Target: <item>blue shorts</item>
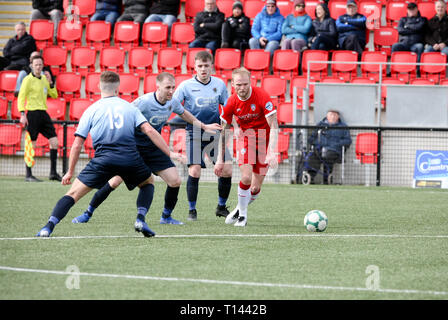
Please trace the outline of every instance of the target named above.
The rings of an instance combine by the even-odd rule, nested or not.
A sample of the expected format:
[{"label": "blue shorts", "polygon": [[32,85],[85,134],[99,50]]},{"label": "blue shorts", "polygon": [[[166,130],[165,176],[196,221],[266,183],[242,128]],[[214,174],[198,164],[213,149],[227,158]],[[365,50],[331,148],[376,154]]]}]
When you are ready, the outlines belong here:
[{"label": "blue shorts", "polygon": [[171,167],[175,167],[175,165],[168,156],[164,153],[158,148],[154,146],[152,147],[148,147],[138,146],[138,150],[146,165],[151,171],[156,174],[161,171],[162,171]]},{"label": "blue shorts", "polygon": [[117,175],[121,177],[127,186],[128,190],[132,190],[151,176],[151,171],[145,164],[142,158],[141,158],[136,151],[136,156],[130,156],[126,162],[118,161],[114,161],[114,159],[110,157],[98,156],[100,157],[95,156],[78,175],[78,179],[90,188],[98,189],[105,185],[111,178]]},{"label": "blue shorts", "polygon": [[[188,156],[188,166],[200,164],[202,168],[206,168],[204,157],[207,156],[215,165],[219,151],[219,141],[220,133],[212,134],[205,133],[203,130],[201,135],[194,132],[190,130],[186,130],[186,152]],[[226,152],[225,159],[232,159],[232,155],[226,148]]]}]

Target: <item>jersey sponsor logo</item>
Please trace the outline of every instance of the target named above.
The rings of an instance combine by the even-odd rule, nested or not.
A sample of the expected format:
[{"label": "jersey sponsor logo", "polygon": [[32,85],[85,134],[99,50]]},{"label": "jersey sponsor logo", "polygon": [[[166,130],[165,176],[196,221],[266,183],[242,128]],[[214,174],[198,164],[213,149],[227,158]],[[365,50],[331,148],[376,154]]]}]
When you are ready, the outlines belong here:
[{"label": "jersey sponsor logo", "polygon": [[149,123],[153,126],[158,126],[167,121],[168,117],[164,116],[154,116],[149,119]]},{"label": "jersey sponsor logo", "polygon": [[195,99],[195,103],[197,107],[203,108],[212,106],[216,106],[219,102],[218,97],[198,97]]},{"label": "jersey sponsor logo", "polygon": [[272,111],[273,110],[273,106],[272,101],[271,103],[270,101],[266,103],[265,109],[269,111]]}]

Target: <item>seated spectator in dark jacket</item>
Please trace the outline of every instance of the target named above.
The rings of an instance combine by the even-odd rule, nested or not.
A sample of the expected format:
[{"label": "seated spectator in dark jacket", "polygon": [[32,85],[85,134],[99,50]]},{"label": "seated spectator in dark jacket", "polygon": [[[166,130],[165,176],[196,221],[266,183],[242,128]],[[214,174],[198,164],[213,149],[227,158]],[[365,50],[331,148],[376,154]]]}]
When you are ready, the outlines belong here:
[{"label": "seated spectator in dark jacket", "polygon": [[316,5],[315,13],[316,17],[313,21],[312,25],[313,25],[310,38],[309,39],[309,47],[313,50],[331,50],[336,49],[338,37],[335,21],[330,15],[328,7],[325,3],[320,3]]},{"label": "seated spectator in dark jacket", "polygon": [[309,170],[312,184],[315,176],[320,169],[322,163],[325,162],[323,169],[324,184],[328,184],[328,175],[332,173],[334,164],[341,161],[342,157],[343,147],[346,149],[350,146],[352,142],[349,130],[339,129],[330,129],[336,127],[348,127],[340,118],[340,113],[336,110],[328,110],[325,118],[320,121],[317,125],[319,127],[325,127],[325,128],[313,131],[307,142],[313,147],[313,152],[309,159],[309,164],[315,170]]},{"label": "seated spectator in dark jacket", "polygon": [[138,23],[142,26],[149,13],[149,9],[151,0],[123,0],[124,10],[122,14],[117,20],[117,22],[122,21],[133,21]]},{"label": "seated spectator in dark jacket", "polygon": [[54,24],[54,39],[56,42],[57,31],[59,22],[63,19],[64,13],[63,4],[63,0],[32,0],[32,9],[31,16],[30,20],[39,20],[37,19],[51,20]]},{"label": "seated spectator in dark jacket", "polygon": [[0,57],[0,70],[22,70],[24,67],[29,65],[29,61],[31,53],[36,50],[36,46],[35,39],[30,35],[26,31],[26,26],[24,22],[20,22],[15,25],[15,31],[16,35],[8,40],[3,50],[3,57]]},{"label": "seated spectator in dark jacket", "polygon": [[173,23],[177,21],[177,17],[179,13],[180,0],[153,0],[152,5],[150,8],[149,15],[146,19],[144,23],[151,22],[161,22],[168,25],[169,31],[168,33],[170,34],[171,27]]},{"label": "seated spectator in dark jacket", "polygon": [[249,47],[248,42],[251,36],[251,32],[250,19],[244,14],[243,10],[243,6],[241,2],[237,1],[233,3],[232,11],[232,15],[226,19],[222,26],[222,39],[221,48],[235,48],[243,51]]},{"label": "seated spectator in dark jacket", "polygon": [[357,4],[356,4],[355,0],[348,0],[347,5],[346,14],[342,15],[336,20],[336,24],[337,30],[339,34],[338,39],[339,49],[344,50],[350,50],[358,52],[359,58],[361,56],[366,44],[366,17],[358,12]]},{"label": "seated spectator in dark jacket", "polygon": [[427,23],[427,19],[421,16],[416,3],[409,3],[407,7],[407,16],[400,19],[397,29],[399,34],[399,41],[392,45],[392,52],[399,51],[411,51],[417,53],[417,61],[420,61],[420,57],[422,52],[424,48],[424,37],[426,29]]},{"label": "seated spectator in dark jacket", "polygon": [[216,4],[216,0],[204,0],[205,4],[204,11],[198,12],[195,18],[194,24],[195,36],[195,40],[188,46],[191,48],[208,48],[214,53],[217,48],[220,47],[221,41],[221,35],[222,25],[225,19],[224,13],[220,12]]},{"label": "seated spectator in dark jacket", "polygon": [[121,6],[122,0],[96,0],[96,9],[95,13],[91,16],[90,21],[105,21],[111,23],[112,28],[120,15],[121,11]]},{"label": "seated spectator in dark jacket", "polygon": [[448,20],[447,7],[446,3],[442,0],[435,1],[435,7],[436,15],[428,21],[428,26],[427,31],[425,37],[426,44],[425,48],[425,52],[430,52],[439,51],[444,54],[448,56]]}]

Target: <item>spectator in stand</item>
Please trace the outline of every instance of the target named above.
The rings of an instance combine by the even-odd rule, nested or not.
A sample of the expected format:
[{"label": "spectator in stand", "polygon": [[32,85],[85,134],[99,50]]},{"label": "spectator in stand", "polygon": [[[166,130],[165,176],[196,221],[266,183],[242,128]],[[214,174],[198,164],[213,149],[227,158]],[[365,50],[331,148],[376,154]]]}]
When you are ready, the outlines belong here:
[{"label": "spectator in stand", "polygon": [[307,46],[308,36],[312,27],[312,20],[305,10],[305,4],[304,0],[295,0],[293,13],[288,15],[284,21],[282,27],[282,33],[285,37],[283,39],[281,43],[281,50],[292,49],[296,51],[300,51]]},{"label": "spectator in stand", "polygon": [[95,13],[91,16],[90,21],[105,21],[111,23],[112,29],[115,23],[120,15],[121,11],[121,7],[122,1],[120,0],[96,0],[96,9]]},{"label": "spectator in stand", "polygon": [[8,40],[3,50],[3,57],[0,57],[0,70],[21,70],[25,67],[28,66],[31,53],[36,50],[36,44],[34,38],[26,32],[26,26],[24,22],[20,22],[15,25],[15,31],[16,35]]},{"label": "spectator in stand", "polygon": [[244,14],[243,9],[243,4],[237,0],[233,5],[232,10],[232,15],[226,19],[222,26],[222,39],[221,48],[235,48],[243,51],[249,47],[248,43],[251,36],[251,32],[250,19]]},{"label": "spectator in stand", "polygon": [[399,51],[411,51],[417,53],[417,61],[420,62],[420,57],[423,51],[424,47],[424,38],[427,25],[427,19],[421,16],[416,3],[409,3],[407,7],[407,16],[400,19],[397,29],[399,34],[399,41],[392,45],[392,52]]},{"label": "spectator in stand", "polygon": [[430,52],[439,51],[444,54],[448,56],[448,20],[447,7],[446,3],[442,0],[437,0],[435,4],[436,15],[428,21],[428,26],[427,31],[425,37],[426,46],[425,47],[425,52]]},{"label": "spectator in stand", "polygon": [[162,22],[168,26],[168,34],[170,34],[171,27],[173,23],[177,21],[177,17],[179,13],[180,4],[180,0],[153,0],[152,6],[150,7],[149,16],[146,18],[145,23],[150,22]]},{"label": "spectator in stand", "polygon": [[265,6],[259,14],[255,17],[251,31],[252,37],[249,41],[249,45],[250,49],[263,49],[270,52],[272,57],[275,50],[279,48],[282,35],[282,26],[284,21],[284,17],[280,13],[279,9],[276,5],[276,0],[267,0]]},{"label": "spectator in stand", "polygon": [[315,13],[316,17],[313,21],[313,26],[309,40],[309,45],[307,46],[313,50],[331,50],[336,49],[337,44],[338,36],[335,20],[331,18],[330,13],[328,7],[325,3],[320,3],[316,6]]},{"label": "spectator in stand", "polygon": [[366,44],[366,17],[358,12],[357,4],[356,4],[355,0],[348,0],[347,5],[346,14],[340,16],[336,21],[336,26],[339,33],[338,40],[339,48],[342,50],[350,50],[358,52],[359,58],[361,56]]},{"label": "spectator in stand", "polygon": [[214,55],[215,50],[220,46],[221,42],[221,35],[222,25],[225,19],[224,13],[220,12],[218,8],[215,0],[204,0],[205,4],[204,11],[198,12],[195,18],[194,25],[195,36],[195,40],[188,46],[191,48],[207,48],[211,50]]},{"label": "spectator in stand", "polygon": [[117,22],[122,21],[133,21],[138,23],[142,26],[146,18],[148,17],[151,0],[123,0],[124,10],[121,16],[117,20]]},{"label": "spectator in stand", "polygon": [[30,21],[39,19],[50,20],[54,23],[54,42],[56,42],[56,37],[59,23],[62,19],[64,15],[63,0],[33,0],[32,5],[33,11],[32,9]]}]

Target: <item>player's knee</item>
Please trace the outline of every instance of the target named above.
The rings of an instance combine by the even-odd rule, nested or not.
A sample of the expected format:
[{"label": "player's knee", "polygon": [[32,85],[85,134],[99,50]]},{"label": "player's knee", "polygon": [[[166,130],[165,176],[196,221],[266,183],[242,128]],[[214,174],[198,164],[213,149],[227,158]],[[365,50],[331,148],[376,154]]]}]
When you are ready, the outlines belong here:
[{"label": "player's knee", "polygon": [[250,185],[251,183],[252,177],[249,175],[242,175],[241,178],[241,182],[246,185]]},{"label": "player's knee", "polygon": [[117,176],[118,177],[113,177],[113,178],[108,181],[110,182],[108,182],[111,188],[115,189],[121,184],[123,180],[122,181],[121,177]]},{"label": "player's knee", "polygon": [[232,173],[233,169],[232,165],[224,165],[224,166],[221,177],[232,177]]},{"label": "player's knee", "polygon": [[181,186],[182,181],[180,177],[178,176],[174,178],[169,180],[168,182],[167,180],[167,185],[172,188],[176,188]]}]

